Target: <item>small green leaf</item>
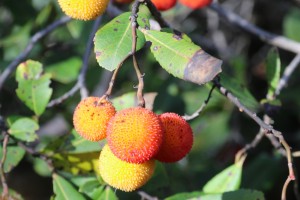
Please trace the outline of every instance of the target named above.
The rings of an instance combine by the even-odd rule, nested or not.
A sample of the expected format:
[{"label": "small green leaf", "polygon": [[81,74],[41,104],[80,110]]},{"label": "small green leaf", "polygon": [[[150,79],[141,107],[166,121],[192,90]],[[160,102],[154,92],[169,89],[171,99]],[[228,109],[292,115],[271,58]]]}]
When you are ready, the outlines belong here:
[{"label": "small green leaf", "polygon": [[[118,16],[101,28],[97,32],[94,39],[95,45],[95,50],[96,58],[100,66],[110,71],[112,71],[118,67],[131,53],[132,43],[132,28],[131,23],[129,18],[131,14],[129,11]],[[138,22],[139,26],[143,28],[150,27],[149,22],[148,16],[139,12]],[[137,29],[137,43],[136,50],[141,49],[145,43],[145,39],[142,33]]]},{"label": "small green leaf", "polygon": [[268,97],[273,97],[275,93],[276,89],[280,79],[281,64],[278,51],[276,48],[274,48],[270,50],[267,56],[266,61],[267,77],[269,86],[268,91]]},{"label": "small green leaf", "polygon": [[234,164],[225,169],[221,172],[215,176],[209,181],[207,182],[203,188],[204,193],[215,193],[213,194],[219,193],[223,193],[225,192],[237,190],[240,186],[242,173],[242,166],[244,159]]},{"label": "small green leaf", "polygon": [[111,188],[112,187],[107,186],[103,192],[102,193],[98,200],[118,200],[118,198],[115,193]]},{"label": "small green leaf", "polygon": [[23,118],[19,119],[13,123],[8,131],[8,133],[17,139],[27,142],[32,142],[39,138],[38,137],[36,133],[36,132],[39,128],[39,125],[33,120],[29,118]]},{"label": "small green leaf", "polygon": [[47,162],[44,160],[40,158],[34,158],[33,163],[33,167],[36,173],[41,176],[46,177],[51,177],[51,171]]},{"label": "small green leaf", "polygon": [[35,61],[29,60],[22,63],[18,66],[16,74],[16,79],[18,83],[18,88],[16,91],[17,95],[25,104],[28,107],[33,111],[34,111],[36,115],[40,115],[44,112],[47,105],[50,99],[53,90],[49,87],[51,74],[42,74],[42,64]]},{"label": "small green leaf", "polygon": [[[7,146],[7,152],[6,159],[4,165],[4,172],[6,173],[10,172],[13,168],[19,164],[19,163],[23,158],[25,154],[25,150],[22,148],[18,146]],[[0,158],[4,157],[3,156],[3,148],[4,147],[0,146]]]},{"label": "small green leaf", "polygon": [[65,84],[69,83],[76,80],[81,66],[82,65],[82,61],[80,58],[74,57],[73,58],[67,59],[61,62],[48,66],[45,70],[46,72],[51,74],[52,75],[52,79]]},{"label": "small green leaf", "polygon": [[203,84],[213,79],[217,74],[221,72],[221,67],[222,61],[210,55],[205,52],[198,46],[191,42],[191,41],[186,35],[182,35],[171,33],[157,31],[151,30],[141,29],[145,36],[147,41],[149,41],[152,43],[151,47],[151,51],[157,60],[164,69],[174,76],[178,78],[186,80],[198,84]]},{"label": "small green leaf", "polygon": [[70,135],[66,139],[64,143],[60,147],[60,152],[73,153],[73,154],[78,153],[85,153],[98,151],[102,150],[101,149],[100,143],[96,142],[89,141],[83,138],[73,129]]},{"label": "small green leaf", "polygon": [[53,189],[56,196],[55,195],[55,200],[85,200],[84,196],[75,189],[71,183],[70,183],[65,179],[57,174],[53,174]]},{"label": "small green leaf", "polygon": [[259,104],[250,92],[246,87],[242,85],[233,78],[223,73],[221,74],[220,75],[221,81],[220,81],[223,86],[239,99],[239,101],[249,109],[253,111],[257,111],[258,110],[260,106]]}]

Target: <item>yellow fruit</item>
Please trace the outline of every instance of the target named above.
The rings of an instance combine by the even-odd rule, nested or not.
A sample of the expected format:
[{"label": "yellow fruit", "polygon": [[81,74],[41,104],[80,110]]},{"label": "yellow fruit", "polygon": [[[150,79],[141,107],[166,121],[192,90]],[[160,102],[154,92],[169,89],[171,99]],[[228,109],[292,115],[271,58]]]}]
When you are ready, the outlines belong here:
[{"label": "yellow fruit", "polygon": [[110,102],[105,99],[102,99],[98,97],[87,97],[80,102],[77,106],[74,112],[73,117],[73,122],[75,130],[84,138],[88,140],[94,141],[98,141],[104,139],[106,135],[107,126],[110,119],[115,115],[116,111],[114,107]]},{"label": "yellow fruit", "polygon": [[158,151],[162,143],[163,137],[163,130],[162,125],[157,115],[151,111],[144,108],[137,107],[123,110],[117,113],[109,122],[107,130],[107,138],[108,144],[115,156],[124,161],[132,163],[142,163],[151,159]]},{"label": "yellow fruit", "polygon": [[82,20],[91,20],[104,13],[107,7],[109,0],[58,0],[58,2],[60,6],[64,13],[72,18]]},{"label": "yellow fruit", "polygon": [[107,144],[103,148],[99,158],[99,168],[100,174],[104,181],[111,186],[120,190],[128,192],[133,191],[139,188],[145,184],[152,176],[154,171],[155,165],[155,160],[150,160],[144,163],[139,164],[129,163],[121,160],[114,155]]}]

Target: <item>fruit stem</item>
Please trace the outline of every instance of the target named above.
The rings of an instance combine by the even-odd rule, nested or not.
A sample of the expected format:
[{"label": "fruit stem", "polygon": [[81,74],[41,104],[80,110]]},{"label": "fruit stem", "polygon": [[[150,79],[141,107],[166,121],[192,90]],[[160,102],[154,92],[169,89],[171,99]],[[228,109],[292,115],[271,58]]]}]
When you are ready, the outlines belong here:
[{"label": "fruit stem", "polygon": [[141,73],[140,68],[138,64],[137,59],[135,55],[136,51],[137,37],[137,31],[138,25],[137,20],[139,8],[143,1],[137,0],[136,0],[132,6],[132,13],[130,18],[132,27],[132,46],[131,53],[133,58],[133,62],[134,68],[135,69],[139,84],[138,85],[137,92],[138,106],[143,107],[145,107],[145,101],[143,95],[143,91],[144,85],[143,76],[145,76]]}]

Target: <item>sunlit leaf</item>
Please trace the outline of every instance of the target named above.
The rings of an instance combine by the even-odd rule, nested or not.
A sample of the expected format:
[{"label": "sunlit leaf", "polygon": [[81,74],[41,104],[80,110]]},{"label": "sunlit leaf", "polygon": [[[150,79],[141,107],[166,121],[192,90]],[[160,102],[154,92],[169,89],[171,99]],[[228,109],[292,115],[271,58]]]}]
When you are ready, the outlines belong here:
[{"label": "sunlit leaf", "polygon": [[203,188],[204,193],[220,193],[237,190],[240,186],[242,174],[242,165],[244,160],[242,160],[228,167],[208,181]]},{"label": "sunlit leaf", "polygon": [[73,154],[63,153],[58,153],[53,156],[53,163],[55,167],[59,169],[64,171],[69,172],[75,175],[80,174],[84,174],[95,173],[95,171],[98,171],[98,160],[100,152],[92,152],[88,153]]},{"label": "sunlit leaf", "polygon": [[49,87],[51,74],[43,74],[42,64],[35,61],[29,60],[22,63],[18,66],[16,74],[16,79],[18,83],[18,88],[16,92],[18,96],[25,104],[28,107],[33,111],[34,111],[36,115],[40,115],[44,112],[47,105],[50,99],[53,90]]},{"label": "sunlit leaf", "polygon": [[102,193],[98,200],[118,200],[118,199],[115,193],[112,189],[111,187],[107,186],[103,192]]},{"label": "sunlit leaf", "polygon": [[[132,26],[129,18],[131,14],[129,11],[118,16],[101,28],[97,32],[94,39],[95,45],[95,50],[96,58],[100,66],[108,70],[112,71],[117,68],[117,66],[121,64],[131,53],[132,43]],[[138,13],[138,22],[139,26],[145,28],[150,27],[148,17],[142,13]],[[137,44],[136,49],[138,50],[142,48],[145,43],[145,39],[142,33],[137,29]]]},{"label": "sunlit leaf", "polygon": [[221,72],[221,67],[222,61],[210,55],[205,52],[198,46],[191,42],[191,41],[187,36],[183,36],[178,34],[163,32],[151,30],[141,29],[145,36],[147,41],[149,41],[152,43],[151,47],[151,51],[156,59],[165,70],[176,77],[198,84],[203,84],[213,79],[217,74]]},{"label": "sunlit leaf", "polygon": [[62,177],[57,174],[53,174],[53,189],[56,196],[55,195],[55,200],[85,200],[84,196],[75,189],[72,184]]},{"label": "sunlit leaf", "polygon": [[27,142],[31,142],[35,141],[38,137],[36,133],[36,132],[39,128],[39,125],[33,120],[29,118],[22,118],[20,119],[19,119],[13,123],[8,131],[8,133],[14,137],[14,138]]}]

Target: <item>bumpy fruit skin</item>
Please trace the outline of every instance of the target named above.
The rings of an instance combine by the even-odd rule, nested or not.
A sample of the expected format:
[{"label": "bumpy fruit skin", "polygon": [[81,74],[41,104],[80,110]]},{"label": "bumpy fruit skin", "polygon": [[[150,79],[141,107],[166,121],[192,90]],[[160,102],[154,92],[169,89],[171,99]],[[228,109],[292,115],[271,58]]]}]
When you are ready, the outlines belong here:
[{"label": "bumpy fruit skin", "polygon": [[139,164],[129,163],[121,160],[114,155],[107,144],[103,148],[99,158],[99,168],[100,174],[104,181],[113,187],[126,192],[134,191],[142,186],[152,177],[154,170],[155,166],[155,162],[153,159],[143,163]]},{"label": "bumpy fruit skin", "polygon": [[102,14],[103,14],[107,7],[109,0],[58,0],[58,2],[60,6],[64,13],[72,18],[82,20],[91,20]]},{"label": "bumpy fruit skin", "polygon": [[190,151],[192,147],[193,141],[193,133],[191,128],[189,124],[180,116],[175,113],[164,113],[160,115],[159,116],[159,117],[163,125],[165,132],[164,136],[164,140],[160,149],[158,153],[154,158],[162,162],[176,162],[183,158]]},{"label": "bumpy fruit skin", "polygon": [[208,5],[213,1],[211,0],[179,0],[180,3],[192,9],[198,9],[204,7]]},{"label": "bumpy fruit skin", "polygon": [[144,108],[136,107],[122,110],[115,115],[109,122],[107,130],[107,138],[108,144],[115,156],[124,161],[132,163],[142,163],[151,159],[158,151],[162,143],[163,139],[163,130],[162,125],[157,115],[151,111]]},{"label": "bumpy fruit skin", "polygon": [[176,1],[178,0],[151,0],[152,2],[159,11],[164,11],[168,10],[172,8],[176,5]]},{"label": "bumpy fruit skin", "polygon": [[73,117],[73,122],[75,130],[84,138],[91,141],[100,141],[106,137],[107,126],[110,119],[115,115],[116,111],[114,107],[110,102],[105,99],[102,99],[98,97],[87,97],[80,102],[77,106],[74,112]]}]

